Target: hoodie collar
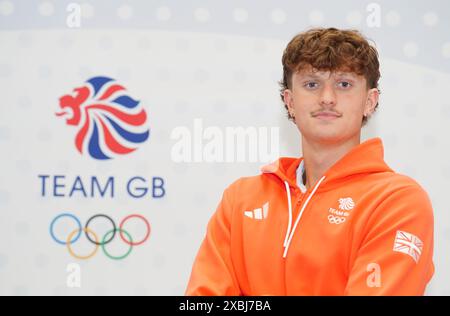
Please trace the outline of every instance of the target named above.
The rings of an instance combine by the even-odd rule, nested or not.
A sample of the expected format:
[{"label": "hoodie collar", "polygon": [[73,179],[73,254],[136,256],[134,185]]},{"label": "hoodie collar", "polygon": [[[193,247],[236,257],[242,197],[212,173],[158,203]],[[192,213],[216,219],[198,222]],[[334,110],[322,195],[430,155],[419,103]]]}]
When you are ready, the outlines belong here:
[{"label": "hoodie collar", "polygon": [[307,189],[304,183],[303,179],[305,175],[304,159],[303,161],[302,159],[298,168],[297,167],[296,176],[296,183],[297,185],[300,189],[302,193],[304,193],[308,190]]},{"label": "hoodie collar", "polygon": [[[349,176],[360,174],[365,174],[383,172],[394,172],[384,161],[384,150],[381,138],[377,137],[367,140],[354,147],[326,171],[324,175],[326,177],[321,186],[322,191],[329,185]],[[296,178],[296,171],[304,157],[296,158],[292,158],[284,157],[271,164],[261,168],[262,173],[274,174],[283,181],[287,181],[291,187],[297,187]]]}]

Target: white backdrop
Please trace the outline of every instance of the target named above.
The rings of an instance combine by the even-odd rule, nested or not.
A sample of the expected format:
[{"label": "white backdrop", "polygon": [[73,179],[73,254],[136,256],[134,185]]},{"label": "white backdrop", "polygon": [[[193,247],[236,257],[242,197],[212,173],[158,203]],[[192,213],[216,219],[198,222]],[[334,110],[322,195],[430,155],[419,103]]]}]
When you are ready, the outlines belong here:
[{"label": "white backdrop", "polygon": [[[87,26],[72,30],[65,26],[66,6],[69,2],[36,1],[34,6],[21,1],[0,1],[0,147],[0,295],[19,294],[124,294],[183,295],[193,260],[205,232],[207,221],[214,211],[225,187],[241,176],[255,175],[264,161],[227,163],[175,162],[171,153],[177,141],[171,137],[174,130],[185,127],[195,139],[194,119],[200,119],[205,127],[216,127],[225,133],[226,127],[279,128],[279,155],[300,156],[300,138],[294,125],[287,121],[278,93],[277,81],[281,78],[281,54],[291,36],[312,24],[358,27],[375,41],[380,49],[382,70],[380,107],[363,131],[363,139],[379,136],[384,140],[386,161],[393,169],[416,179],[430,195],[435,211],[435,255],[436,273],[427,291],[428,295],[450,295],[450,273],[449,268],[450,217],[446,203],[446,191],[450,184],[450,103],[445,94],[450,90],[448,31],[448,12],[440,9],[444,2],[431,3],[419,22],[406,20],[408,9],[405,3],[394,8],[381,1],[383,25],[374,31],[365,25],[365,7],[350,1],[339,16],[331,18],[325,2],[307,10],[301,23],[291,25],[293,16],[283,2],[232,2],[215,7],[207,2],[193,2],[180,9],[171,1],[128,2],[126,6],[121,2],[83,1],[83,18]],[[74,143],[77,127],[66,125],[64,119],[56,117],[60,97],[97,75],[117,79],[147,112],[150,138],[133,153],[107,161],[100,161],[77,152]],[[66,248],[54,242],[48,231],[53,217],[66,212],[74,213],[84,223],[93,215],[101,213],[111,216],[118,224],[125,216],[136,213],[144,215],[151,224],[151,238],[122,261],[111,260],[100,251],[90,260],[77,260],[70,256]],[[115,177],[115,197],[84,197],[80,194],[68,195],[78,175],[88,189],[93,175],[103,182],[110,177]],[[126,182],[136,176],[142,177],[149,187],[152,177],[164,178],[165,197],[155,199],[149,194],[137,200],[127,193]],[[64,176],[61,182],[67,187],[58,189],[66,197],[54,197],[51,181],[46,183],[46,195],[42,196],[42,185],[39,175]],[[70,222],[62,222],[56,233],[64,237],[76,227]],[[145,234],[145,227],[138,221],[129,228],[138,239]],[[149,23],[164,23],[159,26],[138,24],[143,11],[152,17]],[[111,245],[111,252],[122,253],[127,249],[117,238]],[[82,236],[76,250],[84,253],[93,248]],[[183,20],[182,10],[190,9],[191,20]],[[251,22],[261,20],[267,17],[260,30]],[[74,274],[70,267],[73,262],[79,267],[79,274]],[[413,25],[421,30],[411,35]],[[391,43],[402,41],[400,47],[393,47]],[[281,35],[275,34],[273,28],[279,28]],[[73,286],[74,275],[80,284]],[[429,36],[438,38],[431,44]],[[103,14],[107,7],[112,14]],[[105,227],[94,227],[105,232]]]}]

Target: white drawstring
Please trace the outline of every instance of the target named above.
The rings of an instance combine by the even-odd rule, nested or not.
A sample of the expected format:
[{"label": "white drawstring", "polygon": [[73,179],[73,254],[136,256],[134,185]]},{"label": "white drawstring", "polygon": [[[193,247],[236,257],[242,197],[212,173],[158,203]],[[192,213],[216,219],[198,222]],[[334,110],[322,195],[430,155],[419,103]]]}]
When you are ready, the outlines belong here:
[{"label": "white drawstring", "polygon": [[308,197],[299,214],[297,217],[295,224],[291,232],[290,228],[292,224],[292,209],[291,200],[290,189],[288,184],[285,180],[286,189],[288,193],[289,215],[288,234],[287,232],[288,236],[290,234],[289,238],[286,244],[286,239],[284,245],[285,250],[284,251],[283,258],[286,258],[292,239],[301,217],[312,196],[313,196],[315,192],[321,183],[325,178],[325,176],[323,176],[318,182],[315,187],[311,193]]},{"label": "white drawstring", "polygon": [[286,247],[288,240],[289,234],[291,230],[292,222],[292,206],[290,189],[289,185],[287,181],[284,181],[286,189],[288,202],[289,214],[289,221],[285,239],[284,243],[284,247]]}]

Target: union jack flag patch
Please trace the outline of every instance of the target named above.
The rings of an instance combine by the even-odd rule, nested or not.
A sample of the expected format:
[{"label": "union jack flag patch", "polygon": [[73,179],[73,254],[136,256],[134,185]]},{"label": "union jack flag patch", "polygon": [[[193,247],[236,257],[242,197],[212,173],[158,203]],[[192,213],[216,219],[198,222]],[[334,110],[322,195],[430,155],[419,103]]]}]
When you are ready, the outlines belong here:
[{"label": "union jack flag patch", "polygon": [[397,231],[394,244],[393,251],[404,253],[412,257],[417,264],[420,258],[422,252],[423,246],[423,242],[416,236],[410,233],[402,231]]}]

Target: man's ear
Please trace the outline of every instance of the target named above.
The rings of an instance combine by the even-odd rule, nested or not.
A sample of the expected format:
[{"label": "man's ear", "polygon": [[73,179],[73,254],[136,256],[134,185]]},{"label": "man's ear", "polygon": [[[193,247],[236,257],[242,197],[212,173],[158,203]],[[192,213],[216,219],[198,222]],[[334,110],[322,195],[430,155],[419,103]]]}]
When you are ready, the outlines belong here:
[{"label": "man's ear", "polygon": [[373,88],[368,91],[368,94],[365,106],[364,113],[367,116],[369,116],[374,112],[379,100],[379,91],[377,88]]},{"label": "man's ear", "polygon": [[285,89],[283,93],[284,101],[284,102],[287,106],[290,113],[291,111],[291,114],[294,110],[292,94],[292,91],[288,89]]}]

